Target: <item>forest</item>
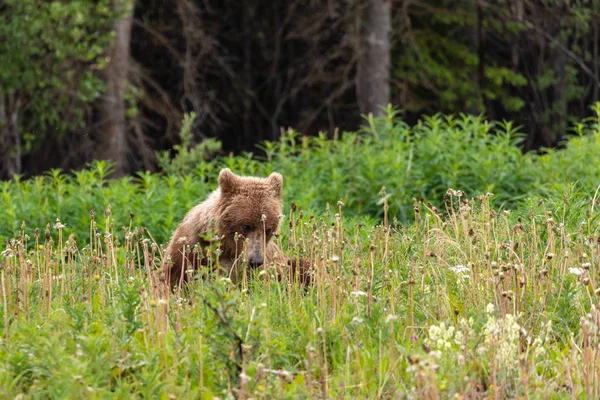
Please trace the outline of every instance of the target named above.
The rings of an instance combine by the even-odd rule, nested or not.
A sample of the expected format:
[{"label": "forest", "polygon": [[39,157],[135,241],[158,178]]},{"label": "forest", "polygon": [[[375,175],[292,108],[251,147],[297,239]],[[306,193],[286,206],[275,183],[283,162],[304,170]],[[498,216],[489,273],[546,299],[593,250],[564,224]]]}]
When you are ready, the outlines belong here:
[{"label": "forest", "polygon": [[[317,0],[270,1],[0,0],[0,398],[30,399],[413,399],[600,398],[600,61],[598,55],[600,0]],[[174,235],[187,212],[201,202],[229,193],[223,176],[247,176],[259,189],[250,204],[247,190],[225,207],[217,202],[215,216],[191,243]],[[169,242],[176,242],[199,263],[180,267],[181,284],[169,286]],[[257,255],[274,245],[290,263],[247,260],[251,228],[260,240]],[[231,222],[226,210],[260,215],[259,230],[243,218],[233,234],[221,228],[219,220]],[[267,226],[266,202],[278,212],[279,230]],[[234,236],[235,255],[223,252]],[[304,267],[301,280],[293,265]]]},{"label": "forest", "polygon": [[514,122],[526,136],[521,148],[528,150],[559,146],[570,133],[570,124],[591,115],[588,107],[599,99],[599,0],[459,0],[407,1],[393,0],[263,1],[202,1],[66,0],[43,2],[32,0],[2,0],[0,14],[0,179],[16,174],[31,176],[53,168],[79,169],[97,158],[115,162],[115,177],[141,170],[160,171],[156,152],[170,150],[182,141],[179,135],[184,115],[195,113],[191,140],[193,144],[207,142],[208,155],[257,151],[256,143],[278,139],[289,126],[311,137],[322,131],[332,138],[336,131],[358,130],[367,114],[381,115],[388,102],[401,110],[404,120],[414,124],[422,115],[466,113]]}]

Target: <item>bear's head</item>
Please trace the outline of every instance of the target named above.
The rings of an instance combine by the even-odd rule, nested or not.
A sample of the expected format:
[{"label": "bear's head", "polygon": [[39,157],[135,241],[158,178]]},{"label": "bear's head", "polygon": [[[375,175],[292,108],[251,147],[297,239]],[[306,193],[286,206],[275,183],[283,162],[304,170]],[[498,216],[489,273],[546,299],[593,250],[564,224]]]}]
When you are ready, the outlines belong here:
[{"label": "bear's head", "polygon": [[268,178],[245,177],[236,175],[226,168],[219,173],[219,187],[220,191],[219,214],[217,221],[217,229],[222,238],[222,250],[224,256],[235,258],[245,249],[247,264],[255,267],[262,265],[265,261],[266,246],[279,231],[281,223],[282,207],[282,188],[283,178],[281,174],[273,172]]}]

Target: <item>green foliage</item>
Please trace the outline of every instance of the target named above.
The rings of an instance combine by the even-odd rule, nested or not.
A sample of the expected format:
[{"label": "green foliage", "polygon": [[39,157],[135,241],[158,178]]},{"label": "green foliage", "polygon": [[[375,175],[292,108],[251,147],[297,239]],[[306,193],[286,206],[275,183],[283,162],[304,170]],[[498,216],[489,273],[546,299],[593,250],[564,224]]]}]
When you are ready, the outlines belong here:
[{"label": "green foliage", "polygon": [[[225,398],[235,392],[266,398],[349,397],[356,398],[397,397],[408,392],[420,397],[475,393],[519,398],[536,393],[596,397],[596,385],[586,385],[582,371],[593,371],[592,358],[582,356],[599,346],[591,330],[599,323],[592,299],[597,295],[597,250],[591,244],[598,238],[598,170],[594,168],[600,156],[600,103],[592,107],[597,117],[581,121],[563,150],[549,150],[542,155],[524,154],[517,148],[521,136],[510,122],[488,122],[476,116],[429,116],[410,128],[390,108],[384,118],[370,118],[363,132],[348,132],[338,139],[306,138],[291,130],[278,142],[264,142],[262,160],[248,154],[196,163],[186,146],[178,150],[186,162],[177,161],[171,175],[143,173],[119,180],[108,180],[112,165],[101,161],[71,175],[54,169],[43,176],[0,183],[0,232],[7,240],[0,255],[0,397],[56,397]],[[160,248],[186,211],[216,187],[217,174],[224,165],[244,174],[266,175],[274,169],[284,173],[286,202],[294,201],[303,213],[290,212],[278,242],[286,254],[307,258],[316,269],[314,286],[304,290],[293,283],[277,280],[270,270],[248,272],[250,279],[239,287],[213,272],[174,295],[161,289],[159,276]],[[375,225],[387,211],[388,221],[398,218],[411,224]],[[193,115],[184,120],[188,138]],[[498,212],[500,206],[516,207],[514,212]]]},{"label": "green foliage", "polygon": [[[528,217],[518,220],[490,208],[488,196],[468,200],[462,192],[449,193],[447,216],[418,202],[415,222],[408,227],[364,224],[346,219],[344,206],[314,219],[295,213],[277,240],[287,254],[301,254],[316,268],[314,286],[304,289],[286,279],[279,281],[269,270],[248,271],[250,278],[237,286],[215,273],[174,293],[162,290],[157,272],[160,260],[151,238],[133,223],[120,234],[110,224],[118,209],[96,218],[95,236],[89,245],[66,239],[65,228],[57,223],[44,238],[30,238],[22,231],[6,245],[0,255],[0,338],[0,398],[230,398],[239,393],[255,398],[368,398],[481,396],[507,398],[544,396],[598,398],[598,375],[592,355],[600,342],[594,332],[600,321],[594,299],[598,283],[597,251],[590,244],[600,233],[596,223],[600,210],[587,203],[534,204]],[[571,219],[559,224],[560,208],[581,213],[583,224]]]},{"label": "green foliage", "polygon": [[[251,154],[215,158],[208,161],[197,159],[206,155],[201,148],[178,147],[178,156],[170,163],[164,158],[164,169],[173,172],[165,176],[146,172],[119,180],[107,180],[111,165],[97,161],[87,169],[67,175],[58,170],[25,181],[16,176],[13,182],[0,182],[0,236],[13,237],[19,232],[22,222],[26,221],[28,234],[32,237],[36,227],[41,229],[59,219],[67,226],[66,233],[76,233],[80,241],[89,239],[90,208],[100,216],[110,204],[113,215],[111,222],[116,229],[128,224],[133,213],[131,223],[145,226],[160,244],[166,241],[187,210],[205,198],[217,185],[218,172],[226,165],[238,174],[265,176],[276,170],[284,175],[285,211],[292,201],[307,212],[323,213],[327,203],[333,206],[341,199],[347,216],[382,219],[384,213],[381,189],[384,185],[389,220],[410,221],[413,217],[414,198],[430,201],[442,210],[448,188],[463,191],[471,196],[492,192],[494,206],[517,209],[530,206],[527,199],[552,196],[562,197],[567,192],[580,192],[590,197],[600,181],[599,170],[589,167],[599,162],[600,144],[598,117],[582,121],[575,126],[577,136],[567,142],[564,150],[549,150],[542,156],[521,152],[518,145],[522,137],[511,123],[489,122],[479,117],[463,115],[458,117],[437,115],[425,118],[413,127],[407,126],[391,108],[386,117],[370,119],[364,132],[346,132],[340,139],[328,140],[324,137],[302,137],[291,129],[279,142],[267,142],[262,145],[264,156],[257,158]],[[192,125],[189,116],[183,127]]]},{"label": "green foliage", "polygon": [[157,153],[157,160],[160,169],[169,175],[179,175],[188,173],[197,168],[198,164],[207,161],[215,156],[221,149],[221,142],[211,138],[202,141],[195,145],[192,144],[193,140],[192,127],[197,115],[193,112],[184,116],[180,133],[181,143],[173,146],[176,153],[172,159],[169,151],[165,151]]},{"label": "green foliage", "polygon": [[82,124],[85,107],[98,98],[104,89],[104,84],[98,73],[106,64],[106,51],[113,39],[112,24],[116,16],[111,7],[112,1],[68,0],[39,2],[35,0],[5,0],[0,15],[0,95],[9,95],[23,107],[13,110],[21,117],[27,117],[20,133],[26,136],[26,146],[39,142],[50,127],[59,134]]},{"label": "green foliage", "polygon": [[398,90],[401,92],[402,106],[405,110],[421,113],[440,109],[447,113],[456,113],[467,110],[472,113],[485,112],[484,100],[498,100],[507,111],[520,111],[525,105],[524,99],[514,94],[513,88],[526,86],[527,80],[521,73],[501,64],[502,60],[486,59],[484,68],[485,80],[483,88],[478,80],[479,68],[478,40],[474,35],[478,32],[476,7],[448,5],[444,2],[435,1],[427,4],[418,2],[408,7],[411,24],[398,24],[401,45],[394,48],[393,61],[394,68],[392,73],[395,81],[400,82]]}]

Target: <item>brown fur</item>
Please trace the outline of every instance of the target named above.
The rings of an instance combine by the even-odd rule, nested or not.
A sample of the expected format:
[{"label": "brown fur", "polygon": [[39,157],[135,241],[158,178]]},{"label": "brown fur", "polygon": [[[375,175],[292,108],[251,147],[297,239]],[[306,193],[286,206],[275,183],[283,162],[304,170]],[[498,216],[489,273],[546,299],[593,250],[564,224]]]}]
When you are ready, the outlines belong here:
[{"label": "brown fur", "polygon": [[[186,270],[207,264],[207,259],[192,250],[198,243],[201,251],[209,244],[199,236],[208,234],[212,229],[220,239],[220,253],[219,263],[224,273],[237,281],[241,264],[245,261],[249,266],[274,265],[281,276],[285,265],[289,265],[293,274],[300,268],[300,278],[303,283],[308,283],[309,279],[307,263],[303,261],[298,266],[287,258],[271,238],[280,231],[282,207],[282,190],[283,176],[278,173],[273,173],[267,178],[245,177],[235,175],[228,169],[223,169],[219,175],[219,188],[210,194],[207,199],[190,210],[176,230],[166,251],[163,264],[166,279],[172,288],[187,279]],[[245,252],[245,260],[241,257]],[[239,237],[236,243],[236,233]]]}]

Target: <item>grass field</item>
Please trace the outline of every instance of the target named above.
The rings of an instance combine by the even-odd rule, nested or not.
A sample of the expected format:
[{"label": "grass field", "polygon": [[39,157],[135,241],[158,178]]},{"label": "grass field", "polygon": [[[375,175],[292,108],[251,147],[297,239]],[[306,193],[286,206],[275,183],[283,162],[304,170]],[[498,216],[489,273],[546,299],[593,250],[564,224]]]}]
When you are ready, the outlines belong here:
[{"label": "grass field", "polygon": [[489,207],[489,194],[468,200],[463,192],[449,190],[443,211],[415,202],[415,222],[402,228],[386,220],[376,227],[346,221],[342,202],[318,218],[288,211],[281,243],[288,253],[310,259],[316,267],[315,285],[306,291],[288,282],[277,282],[269,271],[256,274],[236,288],[224,277],[202,280],[175,294],[162,290],[155,271],[161,249],[143,229],[129,226],[119,232],[112,231],[111,211],[90,218],[90,242],[78,243],[74,236],[66,237],[62,223],[29,236],[27,227],[3,250],[1,277],[3,341],[0,350],[0,398],[232,398],[435,398],[580,397],[595,398],[600,395],[598,354],[600,313],[597,309],[599,253],[597,201],[586,207],[580,225],[569,227],[540,201],[528,217],[512,220],[508,212],[497,213]]},{"label": "grass field", "polygon": [[[475,118],[432,117],[412,128],[392,117],[371,121],[371,132],[350,133],[337,140],[299,138],[293,131],[277,144],[266,143],[264,159],[244,155],[195,164],[193,171],[173,171],[167,176],[145,173],[119,180],[107,180],[108,166],[101,162],[70,175],[56,171],[26,180],[0,183],[0,235],[5,241],[0,253],[0,398],[79,398],[238,399],[311,398],[599,398],[600,292],[600,168],[600,103],[596,118],[576,126],[579,134],[562,149],[541,155],[521,154],[513,127],[505,122],[502,132],[492,131],[494,124]],[[175,293],[165,290],[157,272],[165,242],[186,211],[213,188],[222,165],[242,174],[266,175],[276,169],[285,175],[285,215],[282,234],[276,239],[289,256],[308,259],[315,267],[315,284],[307,289],[275,278],[271,270],[247,271],[248,279],[238,285],[212,272],[202,271],[204,278]]]}]

